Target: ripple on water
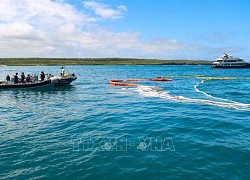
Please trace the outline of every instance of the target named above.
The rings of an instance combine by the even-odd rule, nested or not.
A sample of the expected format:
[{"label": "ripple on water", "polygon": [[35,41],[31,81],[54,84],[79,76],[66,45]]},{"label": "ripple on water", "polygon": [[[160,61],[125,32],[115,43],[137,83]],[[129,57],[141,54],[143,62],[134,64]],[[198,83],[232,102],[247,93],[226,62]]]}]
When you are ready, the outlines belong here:
[{"label": "ripple on water", "polygon": [[[0,175],[2,179],[36,179],[47,178],[100,179],[137,178],[154,179],[179,178],[186,177],[200,179],[208,178],[215,179],[228,178],[239,179],[246,179],[249,174],[249,155],[250,148],[249,122],[249,112],[244,109],[237,109],[214,105],[200,101],[175,101],[165,97],[161,94],[155,97],[155,91],[147,96],[139,93],[135,88],[117,87],[111,87],[108,83],[108,79],[147,78],[170,75],[187,76],[203,75],[216,77],[223,76],[248,76],[249,72],[214,70],[207,66],[76,66],[68,68],[78,75],[78,80],[73,82],[73,86],[47,91],[1,91],[0,95],[1,99],[0,108],[1,115],[0,126]],[[214,81],[203,83],[198,86],[199,90],[218,98],[224,98],[245,104],[249,104],[250,100],[248,95],[249,81]],[[161,83],[153,82],[142,82],[143,86],[151,87],[156,86],[162,88],[166,95],[177,96],[182,96],[187,99],[193,99],[217,101],[194,89],[194,85],[200,83],[201,79],[187,78],[173,78],[172,82]],[[92,150],[83,148],[83,143],[91,143],[90,138],[96,139],[101,138],[111,138],[126,139],[129,144],[125,151],[104,151],[99,148]],[[163,138],[166,137],[171,138],[174,146],[174,151],[143,151],[137,147],[142,138]],[[24,67],[5,67],[2,74],[18,71],[22,71]],[[46,71],[56,72],[59,67],[40,67],[48,69]],[[38,67],[29,67],[27,71],[36,71]]]}]

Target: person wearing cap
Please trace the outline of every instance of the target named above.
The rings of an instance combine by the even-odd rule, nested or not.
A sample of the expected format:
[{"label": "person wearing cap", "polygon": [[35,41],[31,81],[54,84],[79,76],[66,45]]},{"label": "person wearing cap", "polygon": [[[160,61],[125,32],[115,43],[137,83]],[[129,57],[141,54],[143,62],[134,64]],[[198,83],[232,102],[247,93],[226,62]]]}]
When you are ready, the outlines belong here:
[{"label": "person wearing cap", "polygon": [[61,76],[64,77],[65,71],[64,67],[61,67]]}]

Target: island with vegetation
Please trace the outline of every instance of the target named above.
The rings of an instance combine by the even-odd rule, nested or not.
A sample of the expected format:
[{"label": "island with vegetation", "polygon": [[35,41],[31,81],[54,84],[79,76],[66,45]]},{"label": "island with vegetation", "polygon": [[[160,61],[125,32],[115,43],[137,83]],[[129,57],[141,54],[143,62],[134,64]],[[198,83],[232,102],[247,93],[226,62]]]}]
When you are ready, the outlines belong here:
[{"label": "island with vegetation", "polygon": [[145,59],[123,58],[0,58],[0,65],[13,66],[46,66],[67,65],[211,65],[213,61],[203,60],[169,60],[149,59]]}]

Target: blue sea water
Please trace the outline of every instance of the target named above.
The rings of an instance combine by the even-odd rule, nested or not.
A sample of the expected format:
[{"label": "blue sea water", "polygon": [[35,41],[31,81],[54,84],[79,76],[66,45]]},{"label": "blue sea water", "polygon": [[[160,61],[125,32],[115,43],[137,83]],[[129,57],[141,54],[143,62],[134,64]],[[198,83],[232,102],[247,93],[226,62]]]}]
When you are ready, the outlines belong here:
[{"label": "blue sea water", "polygon": [[[0,179],[119,179],[250,179],[250,93],[250,71],[246,69],[213,69],[208,66],[68,66],[68,70],[75,73],[78,77],[77,81],[73,82],[72,86],[56,88],[51,90],[0,90]],[[170,77],[174,80],[170,82],[138,82],[140,87],[114,87],[109,85],[109,79],[152,78],[158,76]],[[55,74],[59,72],[59,67],[42,67],[0,67],[1,77],[23,71],[29,73],[43,71]],[[215,79],[219,77],[238,77],[230,80]],[[202,82],[212,76],[214,79]],[[163,88],[160,91],[155,87]]]}]

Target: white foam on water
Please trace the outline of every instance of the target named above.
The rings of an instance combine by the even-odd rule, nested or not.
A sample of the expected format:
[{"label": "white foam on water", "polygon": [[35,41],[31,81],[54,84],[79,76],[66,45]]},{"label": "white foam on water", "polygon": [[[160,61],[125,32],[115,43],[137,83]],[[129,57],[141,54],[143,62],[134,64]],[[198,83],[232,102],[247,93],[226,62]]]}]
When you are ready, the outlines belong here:
[{"label": "white foam on water", "polygon": [[211,98],[215,99],[229,102],[238,103],[238,102],[227,99],[216,97],[213,96],[205,92],[198,89],[198,86],[202,83],[204,83],[204,81],[200,81],[202,82],[196,84],[195,86],[194,84],[194,88],[196,91],[197,92],[201,93],[210,98]]},{"label": "white foam on water", "polygon": [[246,104],[237,102],[224,102],[208,100],[201,99],[197,99],[189,98],[182,96],[172,96],[169,92],[165,91],[160,88],[152,86],[147,86],[139,85],[136,90],[138,93],[144,96],[151,97],[157,97],[170,100],[172,101],[190,103],[203,104],[210,105],[227,108],[234,108],[234,109],[250,111],[250,104]]}]

